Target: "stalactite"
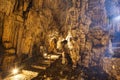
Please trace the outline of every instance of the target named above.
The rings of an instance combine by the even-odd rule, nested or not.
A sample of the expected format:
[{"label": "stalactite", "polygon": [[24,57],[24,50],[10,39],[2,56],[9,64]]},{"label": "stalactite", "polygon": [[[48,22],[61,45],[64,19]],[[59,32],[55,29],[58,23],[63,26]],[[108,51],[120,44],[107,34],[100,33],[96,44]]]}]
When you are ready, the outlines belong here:
[{"label": "stalactite", "polygon": [[[37,53],[38,54],[43,55],[43,53],[57,53],[56,44],[60,37],[65,38],[70,35],[68,35],[70,31],[70,33],[73,39],[75,51],[77,50],[77,53],[79,53],[81,60],[79,64],[85,67],[89,68],[89,67],[98,65],[99,66],[101,60],[105,52],[107,45],[108,45],[109,37],[108,33],[102,29],[106,28],[107,22],[107,16],[105,11],[104,0],[0,0],[0,11],[0,38],[2,38],[2,44],[4,45],[5,51],[5,57],[3,61],[3,65],[5,66],[5,71],[7,67],[6,62],[9,65],[15,61],[17,56],[19,60],[23,58],[20,58],[25,55],[26,56],[32,57],[32,55],[37,55],[33,53]],[[12,53],[12,56],[8,55]],[[35,45],[36,49],[34,47]],[[24,57],[27,58],[29,57]]]}]

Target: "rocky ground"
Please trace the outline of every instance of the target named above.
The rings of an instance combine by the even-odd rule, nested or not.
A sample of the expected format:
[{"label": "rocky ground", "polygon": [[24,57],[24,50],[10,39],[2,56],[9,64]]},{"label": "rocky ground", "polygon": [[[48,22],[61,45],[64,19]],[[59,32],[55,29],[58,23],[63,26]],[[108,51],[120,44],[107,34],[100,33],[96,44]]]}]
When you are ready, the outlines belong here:
[{"label": "rocky ground", "polygon": [[[61,57],[59,58],[51,63],[50,63],[49,67],[46,67],[46,69],[41,68],[29,67],[32,65],[38,65],[45,66],[40,64],[41,62],[41,58],[33,60],[35,63],[30,65],[28,61],[27,65],[22,69],[24,69],[22,73],[17,75],[17,76],[11,76],[13,77],[9,78],[5,78],[5,80],[16,80],[16,78],[17,77],[17,80],[118,80],[120,79],[119,74],[120,76],[120,69],[118,62],[117,64],[115,63],[120,61],[119,57],[118,59],[114,58],[115,59],[111,58],[104,58],[103,61],[103,66],[99,67],[101,66],[87,67],[89,68],[85,67],[79,65],[75,68],[70,67],[72,66],[71,63],[63,65],[61,62]],[[22,77],[18,77],[18,75],[19,76],[23,76]]]},{"label": "rocky ground", "polygon": [[[39,80],[37,79],[46,80],[119,80],[119,78],[116,79],[116,77],[114,77],[111,75],[110,75],[103,70],[102,67],[97,66],[95,67],[91,67],[89,68],[83,67],[79,65],[78,64],[77,68],[74,69],[70,66],[72,65],[62,65],[60,61],[59,59],[56,63],[52,64],[50,68],[49,68],[41,74],[40,72],[39,75],[35,78],[31,80]],[[50,79],[47,79],[48,78]]]}]

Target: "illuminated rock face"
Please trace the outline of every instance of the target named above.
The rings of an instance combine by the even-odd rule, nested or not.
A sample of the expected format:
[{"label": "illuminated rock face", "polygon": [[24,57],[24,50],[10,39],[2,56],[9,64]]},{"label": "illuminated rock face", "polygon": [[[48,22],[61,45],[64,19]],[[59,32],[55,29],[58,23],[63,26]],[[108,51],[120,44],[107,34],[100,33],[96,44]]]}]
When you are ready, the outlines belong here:
[{"label": "illuminated rock face", "polygon": [[55,48],[56,46],[52,46],[52,44],[54,45],[54,42],[52,42],[53,37],[54,38],[57,40],[59,35],[62,33],[64,34],[64,33],[67,28],[65,29],[63,26],[65,25],[66,15],[67,9],[70,8],[71,5],[71,1],[67,0],[66,1],[62,0],[40,0],[20,0],[22,1],[14,0],[9,0],[3,1],[5,0],[0,0],[0,39],[5,49],[4,57],[5,55],[5,57],[2,62],[3,66],[3,68],[7,69],[7,67],[4,67],[16,61],[16,57],[18,59],[25,55],[29,57],[31,57],[35,55],[38,55],[44,52],[51,52],[52,48]]},{"label": "illuminated rock face", "polygon": [[[3,47],[4,45],[5,51],[5,59],[3,59],[3,65],[7,67],[6,63],[4,62],[8,62],[7,64],[10,64],[16,61],[16,56],[18,60],[20,58],[24,55],[28,55],[26,56],[31,57],[35,55],[39,55],[45,52],[50,53],[55,53],[56,51],[56,43],[61,35],[64,39],[68,35],[68,31],[71,31],[72,35],[75,39],[75,41],[79,47],[78,51],[80,52],[81,60],[80,64],[85,65],[83,66],[88,67],[91,62],[91,65],[96,65],[104,54],[107,45],[109,40],[109,36],[107,32],[103,31],[107,23],[106,13],[105,11],[104,4],[104,0],[73,0],[76,2],[72,2],[72,0],[19,0],[0,0],[0,37]],[[98,26],[100,27],[95,27]],[[96,47],[99,46],[98,48]]]}]

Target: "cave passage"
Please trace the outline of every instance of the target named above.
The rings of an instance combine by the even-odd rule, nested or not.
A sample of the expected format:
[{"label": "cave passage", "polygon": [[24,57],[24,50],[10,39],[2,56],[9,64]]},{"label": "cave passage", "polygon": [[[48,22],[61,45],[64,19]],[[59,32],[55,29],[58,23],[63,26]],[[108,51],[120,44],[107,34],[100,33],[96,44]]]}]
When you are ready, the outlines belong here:
[{"label": "cave passage", "polygon": [[120,80],[120,0],[0,0],[0,80]]}]

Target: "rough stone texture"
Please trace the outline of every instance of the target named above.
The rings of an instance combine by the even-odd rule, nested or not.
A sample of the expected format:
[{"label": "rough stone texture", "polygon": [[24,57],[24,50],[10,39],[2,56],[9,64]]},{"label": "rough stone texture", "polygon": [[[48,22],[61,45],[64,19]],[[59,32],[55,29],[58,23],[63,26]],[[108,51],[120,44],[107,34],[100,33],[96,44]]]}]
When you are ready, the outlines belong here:
[{"label": "rough stone texture", "polygon": [[[19,1],[15,0],[9,0],[3,1],[5,0],[0,0],[0,38],[2,39],[2,43],[5,49],[6,49],[4,54],[8,54],[8,56],[7,58],[6,55],[3,61],[3,66],[6,66],[7,61],[9,62],[11,60],[7,60],[6,59],[11,56],[9,54],[15,54],[19,57],[21,57],[23,55],[27,55],[30,57],[32,57],[32,55],[39,55],[40,53],[39,51],[43,52],[42,51],[50,53],[53,47],[54,49],[55,47],[54,45],[52,48],[51,41],[54,37],[56,40],[58,36],[61,32],[62,30],[64,33],[64,29],[62,29],[63,24],[64,25],[66,13],[67,8],[69,7],[71,2],[62,0],[56,1],[57,0],[52,1],[46,0],[24,0]],[[44,50],[40,50],[40,46],[43,46]],[[68,6],[64,7],[66,4],[66,2]],[[11,58],[9,59],[13,60],[15,59]],[[33,47],[37,46],[36,47],[36,48]],[[5,60],[6,62],[6,63],[4,62]],[[11,63],[13,62],[12,60]],[[38,52],[35,52],[36,51]]]},{"label": "rough stone texture", "polygon": [[[107,18],[106,14],[105,5],[104,4],[105,0],[91,0],[93,1],[89,1],[88,6],[88,10],[87,15],[90,16],[90,17],[92,21],[91,27],[94,26],[99,26],[97,25],[104,26],[107,24]],[[103,26],[103,28],[104,28],[104,27]]]},{"label": "rough stone texture", "polygon": [[4,19],[4,13],[0,13],[0,41],[1,43],[2,37],[3,31],[2,33]]},{"label": "rough stone texture", "polygon": [[104,71],[105,71],[111,76],[116,77],[117,80],[119,80],[120,78],[120,64],[117,63],[120,61],[120,59],[118,58],[109,58],[105,57],[104,59],[103,57],[103,61],[102,64],[103,62],[103,67]]},{"label": "rough stone texture", "polygon": [[[109,39],[109,36],[107,32],[102,29],[106,28],[107,22],[107,18],[104,4],[104,0],[73,0],[73,3],[72,0],[19,0],[0,0],[0,40],[2,40],[2,43],[5,49],[4,55],[5,54],[6,55],[3,61],[3,66],[5,66],[5,70],[8,69],[6,63],[10,64],[11,62],[12,64],[18,55],[18,59],[26,55],[28,57],[26,58],[46,53],[56,53],[56,48],[56,43],[61,35],[63,38],[67,38],[68,32],[71,32],[73,38],[76,43],[75,45],[78,45],[79,51],[78,49],[81,59],[79,63],[86,67],[100,65],[99,63],[104,55],[104,53],[107,47]],[[10,55],[14,55],[14,57],[12,56]]]},{"label": "rough stone texture", "polygon": [[[9,73],[7,72],[11,72],[10,71],[13,67],[14,66],[16,65],[14,64],[16,59],[17,58],[13,55],[5,55],[4,57],[2,69],[3,71]],[[3,73],[3,75],[4,75],[4,74]]]},{"label": "rough stone texture", "polygon": [[83,47],[84,45],[83,51],[82,49],[81,56],[82,60],[81,61],[82,65],[86,66],[84,67],[96,66],[100,65],[100,62],[104,55],[107,48],[107,46],[109,38],[108,33],[107,35],[106,31],[104,31],[99,27],[94,27],[96,28],[91,28],[86,36],[85,44],[84,42],[83,41],[85,40],[82,40],[82,43],[84,43],[83,45],[81,44]]},{"label": "rough stone texture", "polygon": [[3,1],[5,0],[0,0],[0,6],[1,4],[0,8],[0,12],[2,12],[6,14],[7,16],[8,14],[9,16],[10,12],[11,14],[14,8],[14,6],[16,2],[15,0],[9,0]]},{"label": "rough stone texture", "polygon": [[[39,0],[30,1],[32,0],[28,1],[27,0],[23,1],[23,0],[19,2],[20,1],[5,1],[1,0],[1,9],[0,7],[1,14],[3,13],[7,14],[4,16],[4,24],[2,40],[5,48],[9,48],[13,47],[16,48],[17,46],[17,54],[21,53],[25,53],[26,54],[31,52],[29,52],[32,47],[33,44],[38,42],[48,37],[44,35],[46,35],[50,33],[52,36],[52,29],[59,33],[55,35],[57,35],[63,31],[64,34],[64,32],[66,33],[69,29],[69,24],[71,27],[74,38],[79,36],[81,40],[80,40],[82,44],[81,45],[82,48],[84,48],[85,44],[85,37],[89,30],[89,27],[91,23],[91,20],[89,16],[84,14],[85,13],[87,13],[87,10],[91,7],[92,1],[88,3],[88,1],[81,1],[83,2],[77,1],[75,0],[74,5],[76,6],[70,7],[72,6],[72,2],[66,0],[66,1],[61,0],[57,1],[51,1],[47,0],[43,1],[44,0],[37,1]],[[45,45],[47,45],[48,41],[45,40]],[[8,9],[4,9],[5,6],[9,7]],[[40,35],[41,39],[41,40],[38,38]],[[96,3],[98,2],[94,2],[94,6]],[[18,52],[21,50],[22,50],[22,52]],[[37,38],[38,41],[36,41],[36,38]],[[65,8],[65,4],[67,5]],[[73,14],[71,14],[72,12],[73,10]],[[103,5],[105,4],[100,3]],[[64,16],[68,15],[67,16],[67,17]],[[95,18],[95,19],[99,20],[96,18]],[[57,31],[60,30],[60,32]],[[89,4],[89,8],[88,6]],[[97,7],[99,7],[98,5]],[[17,43],[19,44],[16,44]],[[24,48],[25,47],[27,48]]]}]

